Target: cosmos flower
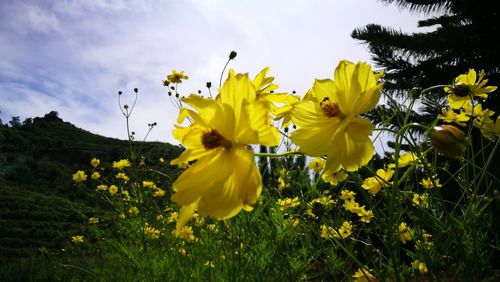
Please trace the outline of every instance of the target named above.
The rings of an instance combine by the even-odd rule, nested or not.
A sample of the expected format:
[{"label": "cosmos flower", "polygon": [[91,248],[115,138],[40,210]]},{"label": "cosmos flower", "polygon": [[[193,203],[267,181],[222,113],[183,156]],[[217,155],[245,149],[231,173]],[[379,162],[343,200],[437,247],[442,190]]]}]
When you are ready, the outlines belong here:
[{"label": "cosmos flower", "polygon": [[191,166],[184,171],[173,184],[174,194],[171,199],[182,206],[177,225],[178,230],[189,220],[197,209],[200,214],[212,216],[218,219],[225,219],[234,216],[243,209],[248,211],[252,210],[252,206],[258,199],[262,189],[261,176],[255,164],[253,151],[248,150],[248,144],[259,144],[273,147],[279,143],[279,131],[271,125],[270,110],[268,103],[257,100],[255,87],[246,74],[236,74],[230,69],[228,78],[220,89],[220,93],[215,100],[206,99],[194,94],[182,100],[193,109],[182,108],[179,115],[178,124],[188,117],[193,121],[187,128],[177,125],[173,132],[174,137],[187,148],[179,157],[171,162],[172,165],[194,162]]},{"label": "cosmos flower", "polygon": [[374,152],[373,144],[369,137],[374,128],[372,123],[359,115],[367,112],[375,107],[380,97],[380,91],[383,85],[378,82],[383,73],[374,74],[369,64],[360,62],[356,64],[346,61],[341,61],[334,73],[334,80],[328,79],[316,80],[309,95],[294,107],[292,114],[292,122],[300,128],[291,134],[291,140],[300,147],[298,150],[314,157],[319,157],[327,155],[325,170],[335,172],[343,167],[348,171],[355,171],[370,161]]}]

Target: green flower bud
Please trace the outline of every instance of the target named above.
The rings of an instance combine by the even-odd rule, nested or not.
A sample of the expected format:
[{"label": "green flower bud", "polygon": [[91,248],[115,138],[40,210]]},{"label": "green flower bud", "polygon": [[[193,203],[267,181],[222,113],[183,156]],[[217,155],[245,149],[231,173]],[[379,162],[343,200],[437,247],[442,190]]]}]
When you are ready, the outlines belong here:
[{"label": "green flower bud", "polygon": [[447,157],[455,159],[463,156],[466,150],[467,146],[467,139],[463,131],[456,127],[452,125],[443,125],[439,126],[436,126],[431,134],[431,143],[437,152]]}]

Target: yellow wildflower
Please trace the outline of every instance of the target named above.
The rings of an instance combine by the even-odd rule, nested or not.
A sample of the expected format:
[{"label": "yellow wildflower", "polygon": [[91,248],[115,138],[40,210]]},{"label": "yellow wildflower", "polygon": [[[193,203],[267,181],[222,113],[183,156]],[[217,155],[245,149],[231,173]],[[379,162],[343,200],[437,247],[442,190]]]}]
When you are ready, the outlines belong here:
[{"label": "yellow wildflower", "polygon": [[96,180],[100,178],[101,176],[99,172],[96,171],[92,173],[91,178],[91,179]]},{"label": "yellow wildflower", "polygon": [[110,189],[108,190],[111,195],[115,195],[118,191],[118,187],[116,185],[112,185],[108,188]]},{"label": "yellow wildflower", "polygon": [[423,187],[427,189],[436,188],[440,188],[443,186],[440,182],[440,181],[437,177],[437,175],[433,175],[432,177],[423,178],[420,183]]},{"label": "yellow wildflower", "polygon": [[78,170],[77,172],[72,175],[72,177],[73,181],[77,183],[82,182],[87,180],[87,176],[85,172],[81,170]]},{"label": "yellow wildflower", "polygon": [[[419,159],[417,154],[413,152],[405,152],[405,153],[399,156],[398,159],[398,167],[400,168],[404,168],[416,162],[417,166],[422,166],[422,162]],[[393,163],[392,163],[388,165],[388,168],[393,169],[397,166]],[[393,154],[393,159],[395,159],[395,157]]]},{"label": "yellow wildflower", "polygon": [[106,191],[108,188],[108,186],[104,184],[99,185],[97,186],[97,190],[102,191]]},{"label": "yellow wildflower", "polygon": [[315,158],[310,162],[308,166],[309,168],[310,169],[317,173],[321,172],[323,169],[325,165],[325,160],[324,160],[321,158]]},{"label": "yellow wildflower", "polygon": [[75,235],[77,236],[72,236],[71,239],[72,242],[76,244],[83,244],[84,242],[84,236],[80,235]]},{"label": "yellow wildflower", "polygon": [[443,120],[448,123],[455,123],[461,126],[466,126],[465,122],[469,121],[470,117],[466,115],[465,111],[461,111],[458,115],[453,109],[443,109],[443,115],[438,115],[438,118]]},{"label": "yellow wildflower", "polygon": [[165,194],[165,190],[160,189],[158,188],[153,194],[154,197],[163,197]]},{"label": "yellow wildflower", "polygon": [[157,229],[151,226],[147,223],[146,222],[144,229],[144,233],[146,236],[147,237],[152,240],[157,240],[161,234],[160,230]]},{"label": "yellow wildflower", "polygon": [[91,166],[95,168],[98,166],[99,166],[100,162],[100,160],[96,158],[92,158],[90,162]]},{"label": "yellow wildflower", "polygon": [[363,268],[358,268],[358,270],[351,276],[354,278],[354,282],[373,282],[377,281],[376,277],[372,274],[373,270],[366,267],[361,267]]},{"label": "yellow wildflower", "polygon": [[348,190],[342,190],[341,192],[341,196],[340,198],[345,201],[348,201],[353,200],[353,202],[355,198],[353,197],[357,194],[355,192]]},{"label": "yellow wildflower", "polygon": [[293,228],[297,227],[300,223],[300,219],[293,216],[289,216],[289,217],[285,219],[284,224],[285,222],[285,226]]},{"label": "yellow wildflower", "polygon": [[340,239],[344,239],[351,235],[352,233],[352,226],[350,222],[346,221],[344,221],[341,227],[337,230],[331,227],[324,225],[324,224],[320,226],[321,230],[321,232],[320,237],[323,238],[328,239],[335,238]]},{"label": "yellow wildflower", "polygon": [[497,88],[496,86],[486,86],[489,80],[485,79],[484,80],[485,72],[481,71],[478,78],[475,69],[469,69],[468,73],[462,74],[455,78],[454,84],[450,87],[445,87],[445,91],[450,94],[447,97],[447,98],[451,108],[456,109],[464,108],[471,105],[473,97],[479,97],[484,99],[488,97],[488,93],[494,92]]},{"label": "yellow wildflower", "polygon": [[337,233],[336,232],[335,229],[329,226],[323,224],[323,225],[320,226],[320,237],[325,239],[329,239],[333,238],[333,234]]},{"label": "yellow wildflower", "polygon": [[500,114],[494,122],[490,117],[492,115],[490,110],[488,109],[483,112],[482,116],[480,116],[475,120],[474,121],[474,126],[479,128],[480,129],[483,136],[491,141],[494,141],[496,137],[500,136]]},{"label": "yellow wildflower", "polygon": [[88,220],[89,224],[95,224],[99,223],[99,219],[95,217],[90,217]]},{"label": "yellow wildflower", "polygon": [[173,230],[172,233],[176,238],[179,238],[187,242],[191,242],[197,239],[195,237],[191,226],[183,226],[183,227],[176,229]]},{"label": "yellow wildflower", "polygon": [[389,186],[390,182],[389,182],[392,177],[394,173],[394,170],[390,169],[386,170],[380,169],[378,169],[375,177],[370,177],[366,178],[363,182],[362,187],[366,190],[372,195],[376,195],[381,189]]},{"label": "yellow wildflower", "polygon": [[374,217],[373,212],[370,210],[365,210],[365,208],[363,207],[358,211],[357,215],[360,217],[360,221],[367,223],[370,223],[371,221]]},{"label": "yellow wildflower", "polygon": [[426,193],[421,194],[415,193],[414,192],[412,201],[415,206],[423,208],[428,208],[429,204],[428,203],[428,194]]},{"label": "yellow wildflower", "polygon": [[130,167],[131,164],[130,163],[128,160],[129,159],[121,159],[123,160],[113,162],[113,168],[121,170],[125,168]]},{"label": "yellow wildflower", "polygon": [[171,212],[167,221],[169,223],[170,223],[174,222],[178,220],[178,216],[179,216],[178,212],[172,211],[174,212]]},{"label": "yellow wildflower", "polygon": [[293,142],[300,147],[300,151],[314,157],[320,157],[327,154],[325,170],[336,172],[343,167],[348,171],[355,171],[370,161],[374,152],[373,144],[369,137],[374,129],[373,124],[366,119],[358,116],[374,108],[379,101],[382,84],[377,81],[383,75],[373,73],[369,64],[365,63],[359,63],[355,64],[347,61],[341,61],[335,71],[333,80],[329,79],[315,80],[309,99],[304,99],[296,105],[292,113],[292,120],[299,128],[292,133],[290,137]]},{"label": "yellow wildflower", "polygon": [[156,184],[152,181],[143,181],[143,187],[146,188],[156,189],[157,188]]},{"label": "yellow wildflower", "polygon": [[400,241],[404,244],[406,244],[407,241],[411,241],[413,237],[412,233],[413,233],[409,226],[404,222],[402,222],[398,227]]},{"label": "yellow wildflower", "polygon": [[163,157],[160,157],[159,160],[160,163],[164,163],[165,161]]},{"label": "yellow wildflower", "polygon": [[130,201],[131,198],[129,192],[125,190],[124,189],[121,193],[123,197],[123,201]]},{"label": "yellow wildflower", "polygon": [[424,274],[424,273],[428,273],[428,269],[426,264],[423,262],[419,260],[416,260],[411,263],[412,268],[419,270],[420,272]]},{"label": "yellow wildflower", "polygon": [[124,218],[125,220],[126,216],[124,213],[120,213],[119,218],[123,220]]},{"label": "yellow wildflower", "polygon": [[346,201],[345,200],[343,206],[345,210],[356,214],[360,213],[362,208],[364,208],[364,206],[362,207],[356,202],[354,198],[353,199]]},{"label": "yellow wildflower", "polygon": [[132,215],[136,215],[135,216],[139,214],[139,209],[137,207],[133,206],[130,209],[129,207],[128,213]]},{"label": "yellow wildflower", "polygon": [[173,70],[171,74],[167,76],[167,81],[171,83],[182,83],[182,80],[187,80],[189,77],[185,75],[184,76],[184,71],[177,72],[176,70]]},{"label": "yellow wildflower", "polygon": [[415,248],[418,250],[424,249],[428,249],[432,247],[433,246],[433,242],[431,241],[432,235],[428,234],[427,232],[423,231],[422,233],[422,237],[421,241],[420,239],[415,241]]},{"label": "yellow wildflower", "polygon": [[129,177],[124,173],[122,172],[120,172],[116,174],[115,178],[118,179],[122,179],[126,184],[129,180]]},{"label": "yellow wildflower", "polygon": [[322,180],[325,182],[329,183],[334,186],[336,186],[341,182],[342,182],[347,179],[348,175],[343,170],[339,170],[339,171],[333,173],[330,171],[324,171],[322,175]]},{"label": "yellow wildflower", "polygon": [[279,144],[279,131],[271,123],[269,106],[265,103],[257,101],[255,88],[249,79],[247,74],[236,74],[230,69],[228,78],[223,86],[219,89],[220,93],[215,100],[202,98],[196,95],[183,99],[184,103],[191,106],[194,110],[182,108],[177,122],[181,122],[189,115],[193,121],[189,127],[177,126],[172,135],[187,148],[179,157],[171,162],[171,165],[198,160],[182,173],[173,184],[174,194],[171,199],[182,206],[180,217],[176,228],[181,228],[189,219],[196,209],[202,214],[212,216],[218,219],[226,219],[234,216],[243,209],[247,211],[252,210],[252,205],[257,202],[262,190],[261,176],[256,166],[253,153],[247,149],[248,144],[257,144],[272,146]]},{"label": "yellow wildflower", "polygon": [[298,206],[300,203],[298,197],[296,197],[292,199],[291,198],[279,199],[278,198],[277,203],[278,205],[280,210],[283,211],[288,208],[292,208]]}]

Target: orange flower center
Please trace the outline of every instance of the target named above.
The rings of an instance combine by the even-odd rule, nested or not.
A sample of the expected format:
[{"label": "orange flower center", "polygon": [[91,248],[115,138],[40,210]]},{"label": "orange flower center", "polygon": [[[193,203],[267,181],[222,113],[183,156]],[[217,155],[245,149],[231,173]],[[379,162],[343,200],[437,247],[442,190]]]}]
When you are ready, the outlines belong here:
[{"label": "orange flower center", "polygon": [[213,129],[208,132],[204,133],[202,136],[202,143],[207,150],[214,149],[220,147],[224,147],[227,149],[231,148],[231,142],[227,140],[220,134],[219,134],[217,130]]},{"label": "orange flower center", "polygon": [[320,102],[320,106],[323,111],[327,117],[334,117],[340,114],[341,112],[339,107],[337,103],[333,101],[329,101],[331,100],[327,97],[326,97]]}]

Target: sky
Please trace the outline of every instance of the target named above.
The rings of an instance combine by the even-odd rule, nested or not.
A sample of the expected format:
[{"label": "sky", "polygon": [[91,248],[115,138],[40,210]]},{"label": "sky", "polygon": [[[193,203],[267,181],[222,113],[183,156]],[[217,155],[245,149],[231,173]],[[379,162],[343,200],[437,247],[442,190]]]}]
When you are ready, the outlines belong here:
[{"label": "sky", "polygon": [[252,78],[264,67],[269,66],[281,93],[294,90],[302,96],[312,86],[314,79],[332,78],[334,70],[340,60],[371,62],[368,47],[350,37],[352,30],[374,22],[410,33],[420,31],[416,22],[424,17],[375,0],[256,0],[252,1],[234,0],[73,0],[27,0],[1,0],[0,6],[0,117],[5,124],[14,116],[22,118],[42,116],[51,111],[57,111],[62,119],[91,132],[105,136],[123,139],[127,138],[126,123],[118,105],[118,91],[123,91],[122,104],[132,104],[133,88],[139,88],[137,103],[129,123],[138,140],[145,138],[149,123],[158,122],[147,140],[179,144],[172,137],[171,133],[178,111],[171,103],[162,82],[172,70],[183,71],[190,78],[179,86],[180,96],[186,96],[199,90],[206,94],[206,82],[212,82],[215,90],[230,50],[239,53],[229,67],[240,73],[248,73]]}]

